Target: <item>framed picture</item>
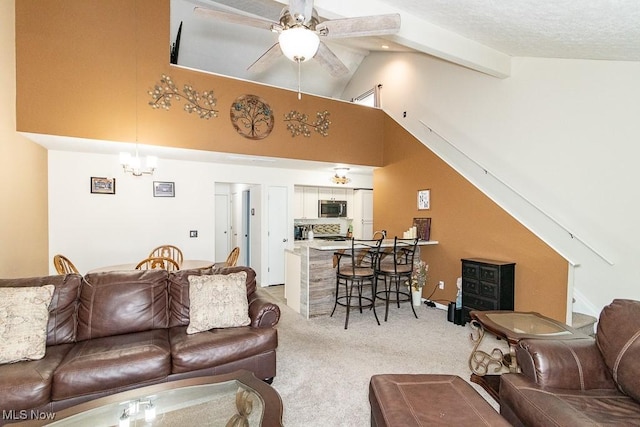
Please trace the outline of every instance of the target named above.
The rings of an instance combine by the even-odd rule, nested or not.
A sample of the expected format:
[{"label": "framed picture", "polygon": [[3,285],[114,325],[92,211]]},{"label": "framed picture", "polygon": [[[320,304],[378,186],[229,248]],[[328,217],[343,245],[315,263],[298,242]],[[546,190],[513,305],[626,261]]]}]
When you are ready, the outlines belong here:
[{"label": "framed picture", "polygon": [[90,189],[91,193],[100,194],[115,194],[116,186],[116,182],[115,178],[95,177],[90,177]]},{"label": "framed picture", "polygon": [[426,210],[430,209],[430,189],[426,189],[422,190],[418,190],[417,195],[417,204],[418,210]]},{"label": "framed picture", "polygon": [[153,181],[153,193],[154,197],[175,197],[175,189],[174,182],[167,182]]},{"label": "framed picture", "polygon": [[419,240],[430,240],[430,236],[431,218],[413,218],[413,224],[416,228],[417,236]]}]

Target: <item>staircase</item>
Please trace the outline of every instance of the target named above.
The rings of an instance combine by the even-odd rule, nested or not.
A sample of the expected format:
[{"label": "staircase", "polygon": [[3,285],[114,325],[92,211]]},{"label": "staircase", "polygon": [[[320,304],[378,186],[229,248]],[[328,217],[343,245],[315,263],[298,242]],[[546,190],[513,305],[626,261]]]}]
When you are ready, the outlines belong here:
[{"label": "staircase", "polygon": [[578,331],[587,335],[596,337],[595,336],[594,324],[598,321],[595,317],[585,314],[574,312],[572,314],[572,327]]}]

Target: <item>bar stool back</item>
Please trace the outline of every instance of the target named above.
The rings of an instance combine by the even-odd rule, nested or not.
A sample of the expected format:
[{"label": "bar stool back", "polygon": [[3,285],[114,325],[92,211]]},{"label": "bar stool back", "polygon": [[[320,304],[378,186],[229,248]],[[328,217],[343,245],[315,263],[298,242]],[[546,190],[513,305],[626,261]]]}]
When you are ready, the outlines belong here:
[{"label": "bar stool back", "polygon": [[[332,317],[338,305],[346,307],[345,330],[348,326],[350,308],[358,308],[361,314],[364,308],[373,309],[374,315],[379,326],[380,324],[375,308],[374,268],[382,239],[372,240],[352,239],[350,249],[342,250],[334,253],[336,272],[336,285],[334,306],[330,316]],[[365,286],[371,286],[371,297],[364,295],[363,290]],[[357,295],[352,295],[355,287]],[[357,297],[357,303],[351,299]]]},{"label": "bar stool back", "polygon": [[[401,302],[409,301],[414,317],[418,318],[412,303],[411,294],[408,289],[404,291],[406,282],[410,282],[413,273],[414,259],[418,239],[401,239],[396,236],[394,239],[394,245],[391,253],[380,251],[379,255],[376,259],[374,271],[374,286],[376,290],[376,299],[381,299],[385,301],[385,316],[384,320],[387,321],[390,302],[396,302],[398,309]],[[379,280],[383,281],[384,289],[378,290]]]}]

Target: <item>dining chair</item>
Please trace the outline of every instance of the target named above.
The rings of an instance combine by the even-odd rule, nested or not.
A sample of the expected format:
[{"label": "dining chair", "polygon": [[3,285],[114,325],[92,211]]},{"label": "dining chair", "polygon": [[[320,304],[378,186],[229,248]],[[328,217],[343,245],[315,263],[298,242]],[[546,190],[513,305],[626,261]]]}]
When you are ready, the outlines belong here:
[{"label": "dining chair", "polygon": [[[394,239],[394,245],[390,253],[379,251],[374,268],[376,297],[385,301],[385,321],[387,321],[390,302],[395,302],[399,309],[400,303],[408,301],[415,317],[418,318],[413,305],[411,293],[406,288],[406,283],[410,283],[412,277],[414,265],[414,260],[418,239],[401,239],[396,236]],[[379,280],[383,282],[384,287],[381,291],[378,287]]]},{"label": "dining chair", "polygon": [[240,247],[234,247],[229,254],[225,262],[225,267],[231,267],[236,266],[240,251]]},{"label": "dining chair", "polygon": [[[375,319],[380,326],[380,323],[375,308],[376,295],[375,284],[375,273],[374,268],[382,239],[373,240],[351,239],[350,248],[338,251],[334,253],[336,272],[336,281],[334,305],[330,317],[332,317],[338,305],[346,308],[345,324],[344,329],[348,328],[350,309],[356,308],[362,313],[364,308],[373,309]],[[369,286],[371,290],[371,296],[365,296],[363,292],[365,286]],[[358,294],[354,296],[354,287]],[[352,299],[357,298],[357,302]]]},{"label": "dining chair", "polygon": [[58,274],[64,274],[79,273],[79,272],[73,263],[66,257],[57,253],[53,258],[54,266]]},{"label": "dining chair", "polygon": [[177,247],[173,245],[161,245],[152,250],[148,257],[160,257],[169,258],[175,261],[179,265],[181,265],[183,261],[183,254],[181,250]]},{"label": "dining chair", "polygon": [[148,257],[137,264],[135,268],[138,270],[163,269],[169,271],[175,271],[180,269],[179,265],[176,261],[171,258],[165,257]]}]

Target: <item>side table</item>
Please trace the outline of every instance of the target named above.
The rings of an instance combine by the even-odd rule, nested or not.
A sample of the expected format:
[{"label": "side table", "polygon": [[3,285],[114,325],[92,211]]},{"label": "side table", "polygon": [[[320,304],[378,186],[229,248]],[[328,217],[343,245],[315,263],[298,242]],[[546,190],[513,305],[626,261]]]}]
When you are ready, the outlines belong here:
[{"label": "side table", "polygon": [[[565,324],[535,312],[498,311],[482,311],[474,310],[470,312],[472,332],[471,339],[476,342],[469,358],[469,366],[472,372],[471,381],[481,385],[499,403],[499,395],[500,373],[503,367],[508,368],[509,372],[519,372],[515,352],[518,342],[523,339],[564,339],[568,340],[589,338],[588,336],[577,331]],[[489,353],[478,349],[485,335],[485,331],[507,341],[509,348],[509,354],[504,354],[501,349],[495,348]]]}]

